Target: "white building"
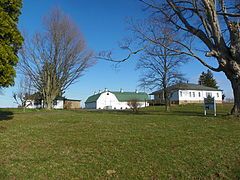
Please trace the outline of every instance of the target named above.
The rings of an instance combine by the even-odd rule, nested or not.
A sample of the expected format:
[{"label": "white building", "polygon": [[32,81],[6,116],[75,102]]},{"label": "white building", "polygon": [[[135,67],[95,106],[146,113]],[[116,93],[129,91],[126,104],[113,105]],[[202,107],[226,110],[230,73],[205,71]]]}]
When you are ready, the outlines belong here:
[{"label": "white building", "polygon": [[[57,97],[53,102],[53,108],[56,109],[79,109],[80,107],[80,100],[67,99],[63,97]],[[27,101],[26,99],[26,107],[30,109],[37,109],[45,107],[41,96],[40,93],[36,93],[34,94],[29,96],[28,99]]]},{"label": "white building", "polygon": [[[217,104],[218,103],[222,103],[222,90],[216,89],[211,87],[207,87],[202,85],[186,83],[180,83],[176,84],[167,88],[167,92],[168,90],[170,93],[170,100],[172,104],[178,104],[197,103],[203,103],[204,99],[205,98],[209,96],[214,97]],[[163,90],[158,90],[160,91],[151,92],[153,93],[149,94],[154,96],[154,100],[156,104],[160,104],[164,103],[164,97]]]},{"label": "white building", "polygon": [[85,103],[85,108],[90,109],[130,109],[129,102],[134,100],[137,101],[138,105],[139,108],[149,106],[148,102],[147,102],[149,98],[148,99],[148,94],[143,92],[122,92],[124,91],[116,92],[111,92],[106,90],[97,94],[96,94],[89,97],[88,98]]}]

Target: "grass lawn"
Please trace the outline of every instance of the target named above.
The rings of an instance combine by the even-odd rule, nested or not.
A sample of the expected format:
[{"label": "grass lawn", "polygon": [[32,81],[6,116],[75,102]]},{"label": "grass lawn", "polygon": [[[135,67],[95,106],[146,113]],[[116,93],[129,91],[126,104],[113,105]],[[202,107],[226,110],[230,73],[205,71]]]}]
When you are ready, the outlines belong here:
[{"label": "grass lawn", "polygon": [[20,110],[6,109],[0,109],[0,179],[97,179],[191,179],[226,179],[240,179],[240,120],[225,115],[232,108],[228,105],[219,105],[217,118],[211,115],[203,116],[203,109],[198,105],[188,105],[186,106],[175,106],[170,113],[164,113],[164,107],[150,107],[142,110],[137,114],[127,111],[86,111],[80,110],[76,111],[56,110],[52,111],[36,110],[27,110],[27,113]]}]

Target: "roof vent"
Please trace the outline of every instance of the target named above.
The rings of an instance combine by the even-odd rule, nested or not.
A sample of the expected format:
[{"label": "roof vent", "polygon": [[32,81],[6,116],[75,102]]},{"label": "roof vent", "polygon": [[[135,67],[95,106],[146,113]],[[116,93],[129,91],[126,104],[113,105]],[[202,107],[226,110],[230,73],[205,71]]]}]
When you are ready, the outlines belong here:
[{"label": "roof vent", "polygon": [[99,94],[100,93],[103,91],[99,90]]},{"label": "roof vent", "polygon": [[135,93],[138,93],[138,90],[136,88]]},{"label": "roof vent", "polygon": [[106,87],[104,91],[107,92],[108,92],[108,89]]},{"label": "roof vent", "polygon": [[121,87],[120,92],[123,93],[123,89]]},{"label": "roof vent", "polygon": [[94,95],[98,94],[96,93],[98,92],[94,91]]}]

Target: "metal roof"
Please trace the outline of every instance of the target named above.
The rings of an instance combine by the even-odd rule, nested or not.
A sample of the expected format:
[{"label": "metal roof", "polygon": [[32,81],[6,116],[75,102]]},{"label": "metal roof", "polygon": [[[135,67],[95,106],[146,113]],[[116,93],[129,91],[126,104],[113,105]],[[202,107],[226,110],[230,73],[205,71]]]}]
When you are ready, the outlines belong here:
[{"label": "metal roof", "polygon": [[[118,100],[118,101],[122,102],[126,102],[132,100],[136,100],[142,102],[143,102],[149,99],[148,94],[144,92],[114,92],[108,91],[111,93],[115,95]],[[98,98],[99,98],[102,93],[98,93],[100,94],[93,95],[89,97],[88,98],[85,103],[87,103],[96,102]]]},{"label": "metal roof", "polygon": [[98,98],[99,98],[102,93],[98,93],[100,94],[93,95],[89,97],[88,98],[85,102],[85,103],[89,103],[96,102]]}]

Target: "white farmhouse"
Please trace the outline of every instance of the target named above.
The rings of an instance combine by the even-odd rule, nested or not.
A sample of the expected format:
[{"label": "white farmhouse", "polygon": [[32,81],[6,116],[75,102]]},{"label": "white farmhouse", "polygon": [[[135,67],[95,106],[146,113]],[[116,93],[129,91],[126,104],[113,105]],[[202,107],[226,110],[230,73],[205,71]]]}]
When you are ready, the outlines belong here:
[{"label": "white farmhouse", "polygon": [[88,98],[85,103],[85,108],[90,109],[130,109],[129,102],[133,100],[137,101],[137,102],[139,105],[139,107],[144,107],[149,106],[148,102],[147,101],[149,100],[148,95],[147,93],[141,92],[122,92],[124,91],[117,92],[113,92],[105,90],[104,92],[101,92],[97,94],[93,95],[89,97]]},{"label": "white farmhouse", "polygon": [[[216,103],[222,103],[222,90],[216,89],[217,88],[207,87],[202,85],[186,83],[179,83],[177,84],[176,84],[167,88],[167,89],[170,93],[170,100],[172,104],[178,104],[197,103],[203,103],[204,99],[205,98],[209,96],[210,96],[215,98]],[[163,90],[160,90],[158,91],[153,92],[149,95],[153,95],[155,104],[160,104],[164,103],[164,97]]]}]

